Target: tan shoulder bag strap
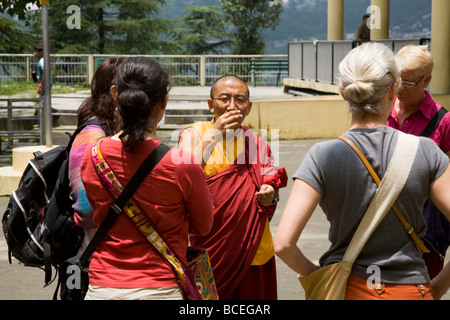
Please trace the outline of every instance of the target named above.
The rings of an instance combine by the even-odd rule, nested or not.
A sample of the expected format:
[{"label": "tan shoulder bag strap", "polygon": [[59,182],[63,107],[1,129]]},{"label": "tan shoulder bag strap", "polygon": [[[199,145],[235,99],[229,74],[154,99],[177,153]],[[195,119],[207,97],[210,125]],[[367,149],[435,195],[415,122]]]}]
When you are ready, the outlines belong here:
[{"label": "tan shoulder bag strap", "polygon": [[[386,177],[388,175],[389,169],[394,162],[394,160],[398,161],[398,165],[400,169],[409,171],[413,163],[418,146],[419,139],[417,137],[399,132],[397,145],[402,142],[403,148],[402,154],[398,160],[393,156],[396,154],[395,150],[390,163],[388,169],[385,175]],[[408,222],[399,208],[393,202],[391,207],[403,225],[408,234],[410,235],[419,252],[424,253],[430,252],[429,250],[424,244],[420,238],[415,232],[413,226]],[[380,189],[381,181],[368,161],[359,148],[348,138],[343,135],[338,138],[347,143],[352,148],[362,161],[375,182]]]}]

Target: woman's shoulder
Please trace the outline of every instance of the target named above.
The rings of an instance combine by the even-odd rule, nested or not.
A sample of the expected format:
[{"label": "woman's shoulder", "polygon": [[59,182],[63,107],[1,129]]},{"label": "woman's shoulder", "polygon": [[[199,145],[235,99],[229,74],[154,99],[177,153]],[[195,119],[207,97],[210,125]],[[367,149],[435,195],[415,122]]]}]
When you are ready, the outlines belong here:
[{"label": "woman's shoulder", "polygon": [[90,143],[106,137],[106,134],[104,130],[99,126],[94,124],[90,124],[85,127],[78,133],[74,139],[73,146],[75,146]]},{"label": "woman's shoulder", "polygon": [[338,150],[342,148],[343,145],[341,140],[337,138],[333,138],[328,140],[320,141],[314,144],[309,150],[310,153],[318,154],[322,154],[322,155],[330,153],[334,153]]}]

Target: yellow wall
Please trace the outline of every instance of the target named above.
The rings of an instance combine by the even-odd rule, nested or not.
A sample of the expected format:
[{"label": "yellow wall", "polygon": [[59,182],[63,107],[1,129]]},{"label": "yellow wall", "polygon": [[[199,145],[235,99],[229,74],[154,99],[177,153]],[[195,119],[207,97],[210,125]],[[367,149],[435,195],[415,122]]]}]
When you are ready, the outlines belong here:
[{"label": "yellow wall", "polygon": [[[348,111],[348,104],[338,95],[333,96],[307,97],[299,97],[291,99],[285,99],[253,102],[253,106],[250,114],[245,120],[244,124],[255,130],[263,129],[267,130],[269,140],[271,131],[277,128],[280,140],[310,139],[324,139],[335,138],[349,129],[351,121],[351,116]],[[443,105],[450,111],[450,95],[433,95],[433,98],[439,103]]]},{"label": "yellow wall", "polygon": [[444,95],[432,94],[433,99],[437,102],[443,106],[449,111],[450,111],[450,94],[446,95]]},{"label": "yellow wall", "polygon": [[267,129],[270,139],[270,130],[275,129],[279,129],[279,139],[284,140],[326,138],[334,138],[348,130],[351,118],[348,109],[347,103],[339,96],[322,96],[320,97],[287,99],[253,102],[252,110],[249,116],[245,119],[245,124],[256,130],[263,129]]}]

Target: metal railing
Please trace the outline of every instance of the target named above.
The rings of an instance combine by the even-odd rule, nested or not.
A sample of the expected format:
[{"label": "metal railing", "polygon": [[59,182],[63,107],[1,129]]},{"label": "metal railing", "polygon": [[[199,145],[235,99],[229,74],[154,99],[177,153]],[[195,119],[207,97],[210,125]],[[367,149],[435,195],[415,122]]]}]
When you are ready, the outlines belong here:
[{"label": "metal railing", "polygon": [[[172,77],[173,85],[210,85],[219,77],[224,74],[236,74],[248,82],[252,81],[251,61],[260,60],[278,60],[287,61],[288,55],[278,54],[280,55],[148,55],[166,67]],[[53,83],[64,83],[68,84],[89,82],[96,69],[105,59],[116,55],[62,55],[56,54],[51,56],[51,69]],[[0,82],[31,81],[31,73],[37,69],[36,65],[37,61],[33,55],[25,54],[0,54]],[[267,85],[272,85],[276,84],[278,73],[269,71],[256,74],[258,84]],[[282,79],[288,75],[287,71],[281,74]]]},{"label": "metal railing", "polygon": [[[288,43],[289,77],[290,78],[312,82],[317,82],[329,84],[337,84],[338,66],[343,59],[353,48],[362,43],[354,41],[298,41]],[[430,45],[430,39],[409,39],[405,40],[375,40],[384,44],[390,48],[396,53],[403,47],[410,44],[417,45]]]},{"label": "metal railing", "polygon": [[[5,137],[7,138],[7,144],[5,150],[12,148],[14,140],[19,138],[26,139],[37,140],[40,144],[44,144],[44,137],[42,128],[43,120],[43,98],[2,98],[0,101],[0,138]],[[11,157],[11,155],[6,155],[2,154],[0,157]]]}]

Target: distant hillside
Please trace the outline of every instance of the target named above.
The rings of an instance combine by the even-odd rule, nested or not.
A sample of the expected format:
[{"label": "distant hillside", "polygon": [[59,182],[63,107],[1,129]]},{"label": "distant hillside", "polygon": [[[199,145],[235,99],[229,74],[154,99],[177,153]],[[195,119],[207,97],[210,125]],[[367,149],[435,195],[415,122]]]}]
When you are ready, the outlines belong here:
[{"label": "distant hillside", "polygon": [[186,7],[193,6],[209,6],[220,5],[220,0],[166,0],[166,4],[161,7],[162,11],[161,16],[162,17],[169,20],[177,20],[185,14],[184,11]]},{"label": "distant hillside", "polygon": [[[297,40],[327,40],[327,0],[285,0],[285,9],[281,16],[281,24],[274,30],[267,30],[265,35],[266,43],[266,53],[287,53],[287,42]],[[391,38],[428,37],[431,27],[431,0],[390,0],[390,20]],[[370,0],[344,0],[344,37],[354,40],[354,34],[371,2]],[[166,0],[166,4],[162,8],[161,16],[170,20],[177,20],[184,15],[184,9],[190,5],[201,6],[220,5],[219,0]]]},{"label": "distant hillside", "polygon": [[[287,42],[297,40],[313,40],[311,39],[323,40],[327,40],[327,0],[289,0],[286,5],[286,9],[281,16],[281,23],[277,29],[266,33],[266,39],[267,51],[279,53],[287,53]],[[411,38],[430,37],[431,23],[431,0],[390,0],[390,38]],[[362,21],[362,17],[366,12],[371,3],[371,0],[344,0],[344,39],[353,40],[355,31]]]}]

